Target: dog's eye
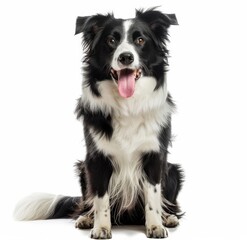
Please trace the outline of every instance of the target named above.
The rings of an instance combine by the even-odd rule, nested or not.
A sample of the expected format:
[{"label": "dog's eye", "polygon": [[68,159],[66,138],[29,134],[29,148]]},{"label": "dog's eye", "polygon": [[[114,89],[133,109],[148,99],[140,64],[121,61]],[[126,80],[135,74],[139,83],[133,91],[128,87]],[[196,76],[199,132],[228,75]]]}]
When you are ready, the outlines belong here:
[{"label": "dog's eye", "polygon": [[116,44],[116,39],[114,37],[110,36],[109,36],[107,40],[108,45],[112,47],[114,47]]},{"label": "dog's eye", "polygon": [[142,46],[143,46],[145,42],[144,38],[140,37],[138,37],[135,42],[137,45]]}]

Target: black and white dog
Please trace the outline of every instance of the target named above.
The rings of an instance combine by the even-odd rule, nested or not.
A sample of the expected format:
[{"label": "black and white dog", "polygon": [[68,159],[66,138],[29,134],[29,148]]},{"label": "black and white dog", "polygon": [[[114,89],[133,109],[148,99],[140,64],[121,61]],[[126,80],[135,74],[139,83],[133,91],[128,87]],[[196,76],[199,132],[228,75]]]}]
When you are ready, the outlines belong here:
[{"label": "black and white dog", "polygon": [[145,224],[147,237],[154,238],[163,238],[169,236],[166,227],[177,227],[181,212],[176,200],[184,176],[179,165],[168,163],[167,159],[168,147],[171,140],[171,116],[175,107],[171,97],[167,91],[166,76],[168,51],[166,45],[169,25],[177,25],[175,14],[164,14],[154,8],[146,11],[140,10],[136,12],[136,17],[132,19],[117,19],[112,15],[98,15],[77,18],[76,27],[76,34],[83,33],[83,44],[85,49],[83,93],[76,108],[77,117],[83,121],[87,153],[85,161],[76,163],[79,174],[82,193],[82,197],[71,197],[37,194],[24,199],[18,205],[15,212],[16,218],[22,220],[57,218],[66,217],[78,214],[76,228],[92,228],[91,237],[97,239],[111,238],[111,224]]}]

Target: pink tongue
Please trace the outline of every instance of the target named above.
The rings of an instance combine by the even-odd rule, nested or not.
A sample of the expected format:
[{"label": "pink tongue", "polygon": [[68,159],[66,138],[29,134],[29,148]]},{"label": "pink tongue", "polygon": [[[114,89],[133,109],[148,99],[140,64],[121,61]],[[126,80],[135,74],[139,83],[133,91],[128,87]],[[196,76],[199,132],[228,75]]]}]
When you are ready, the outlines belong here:
[{"label": "pink tongue", "polygon": [[134,93],[135,89],[135,74],[131,71],[126,70],[122,70],[118,72],[118,89],[119,93],[122,97],[127,98],[131,97]]}]

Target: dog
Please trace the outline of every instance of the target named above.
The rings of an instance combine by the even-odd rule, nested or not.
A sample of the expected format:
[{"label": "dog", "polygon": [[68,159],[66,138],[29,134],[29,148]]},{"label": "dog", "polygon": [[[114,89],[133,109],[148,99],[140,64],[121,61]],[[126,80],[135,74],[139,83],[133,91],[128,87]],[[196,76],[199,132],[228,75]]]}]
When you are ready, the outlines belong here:
[{"label": "dog", "polygon": [[83,71],[84,75],[81,98],[79,98],[76,110],[77,118],[83,122],[87,154],[84,161],[78,161],[76,165],[81,185],[82,197],[70,197],[45,194],[34,194],[20,201],[15,210],[15,217],[20,220],[45,219],[77,216],[76,227],[82,229],[91,227],[91,238],[98,239],[106,239],[111,238],[111,224],[142,224],[146,226],[146,234],[148,238],[164,238],[168,236],[168,231],[166,227],[176,227],[182,214],[176,198],[182,186],[184,175],[180,165],[167,162],[168,147],[171,141],[171,116],[176,106],[167,90],[166,77],[168,62],[168,52],[166,45],[168,38],[168,28],[172,25],[178,25],[175,14],[165,14],[154,8],[146,10],[136,10],[136,16],[132,19],[117,19],[111,14],[104,15],[100,14],[77,18],[75,34],[83,33],[83,45],[85,52]]}]

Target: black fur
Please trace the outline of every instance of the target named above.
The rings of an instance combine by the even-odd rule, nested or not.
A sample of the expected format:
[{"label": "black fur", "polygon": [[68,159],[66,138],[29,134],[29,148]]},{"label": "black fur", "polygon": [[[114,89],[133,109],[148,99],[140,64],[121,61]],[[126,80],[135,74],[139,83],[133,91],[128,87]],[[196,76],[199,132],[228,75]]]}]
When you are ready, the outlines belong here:
[{"label": "black fur", "polygon": [[88,189],[91,195],[95,196],[96,195],[99,197],[103,197],[107,190],[111,175],[113,170],[110,158],[102,153],[98,152],[93,152],[92,154],[88,153],[86,157],[86,161],[85,162],[88,175],[88,179],[90,183],[90,189]]},{"label": "black fur", "polygon": [[[182,187],[182,184],[184,180],[184,176],[183,171],[180,166],[181,165],[168,163],[163,165],[162,169],[155,171],[161,172],[164,177],[162,180],[162,185],[163,187],[162,192],[164,196],[171,204],[164,210],[171,214],[175,214],[179,219],[183,215],[179,206],[176,199],[177,199],[178,194]],[[139,225],[143,225],[145,222],[145,215],[143,201],[142,199],[139,199],[136,204],[131,210],[127,210],[122,213],[120,217],[116,217],[118,209],[116,206],[112,208],[111,212],[116,214],[112,214],[111,219],[113,224],[120,224]],[[78,171],[81,185],[82,195],[84,197],[88,195],[88,191],[87,186],[89,186],[86,182],[86,178],[85,171],[86,165],[84,161],[79,161],[77,164]],[[84,214],[91,209],[87,206],[83,205],[81,212],[77,212],[77,215]],[[153,176],[155,180],[149,181],[154,184],[157,180],[156,176]],[[144,159],[152,157],[153,156],[144,156]]]},{"label": "black fur", "polygon": [[142,157],[143,165],[143,169],[146,175],[147,179],[152,185],[156,185],[157,184],[161,181],[162,168],[161,166],[167,162],[164,162],[162,161],[167,159],[161,159],[160,157],[160,153],[154,152],[150,152],[145,154]]},{"label": "black fur", "polygon": [[[140,10],[136,12],[136,16],[131,22],[120,19],[115,19],[112,14],[104,15],[99,14],[91,16],[77,18],[75,34],[83,33],[83,45],[85,50],[83,91],[85,95],[80,98],[75,111],[78,119],[83,122],[86,147],[86,159],[76,163],[82,193],[82,197],[62,197],[51,211],[49,218],[76,217],[83,215],[92,220],[93,212],[95,218],[100,214],[93,207],[93,200],[97,200],[96,207],[102,211],[100,217],[94,222],[97,226],[92,232],[92,238],[107,238],[111,237],[110,228],[110,218],[105,220],[111,213],[111,224],[145,224],[145,214],[149,221],[147,228],[147,237],[165,237],[165,229],[158,233],[152,232],[150,221],[157,225],[153,228],[169,225],[168,216],[173,213],[174,224],[178,224],[176,216],[181,217],[181,211],[177,201],[177,197],[181,189],[184,176],[181,166],[167,162],[168,148],[171,142],[171,115],[175,105],[170,95],[165,88],[166,74],[168,63],[168,51],[166,47],[166,41],[168,41],[168,27],[178,24],[174,14],[164,14],[154,8],[146,11]],[[137,82],[144,85],[144,88],[140,87],[141,94],[126,96],[121,93],[122,89],[128,93],[129,87],[121,84],[131,85],[130,90],[134,90]],[[123,176],[125,181],[120,181],[120,196],[114,196],[114,191],[109,187],[109,183],[115,184],[114,180],[122,180]],[[92,221],[86,221],[83,217],[76,227],[83,228],[93,227]],[[118,205],[125,196],[131,200],[131,204]],[[131,171],[132,165],[137,178],[132,178]],[[123,110],[124,106],[129,110],[127,115]],[[133,102],[128,102],[126,98],[132,97]],[[118,173],[118,168],[123,169],[122,174]],[[155,201],[153,196],[159,196],[158,201]],[[123,189],[126,181],[130,185]],[[135,190],[129,194],[129,187]],[[129,59],[123,59],[123,55],[128,56]],[[137,112],[139,105],[141,110]],[[110,99],[108,94],[112,94]],[[122,157],[126,153],[126,158]],[[106,199],[102,200],[105,195]]]},{"label": "black fur", "polygon": [[48,218],[51,219],[62,218],[67,217],[73,217],[75,213],[76,212],[78,211],[78,207],[81,203],[81,197],[67,197],[69,196],[62,198],[57,204],[53,214]]},{"label": "black fur", "polygon": [[111,117],[109,114],[106,116],[99,110],[93,112],[86,106],[81,105],[80,101],[79,99],[76,109],[77,117],[78,119],[83,118],[84,125],[87,126],[91,127],[95,132],[95,133],[99,133],[102,136],[104,136],[109,139],[111,138],[113,132],[113,128],[111,122]]},{"label": "black fur", "polygon": [[[120,41],[121,37],[122,25],[123,19],[115,19],[112,14],[104,15],[98,14],[90,17],[78,17],[76,24],[76,34],[83,32],[83,41],[86,54],[84,61],[87,65],[84,68],[85,79],[84,84],[91,86],[92,93],[96,96],[101,97],[97,87],[97,82],[112,78],[111,77],[109,63],[112,56],[112,53]],[[168,51],[165,46],[165,42],[168,38],[167,30],[170,25],[177,25],[178,23],[174,14],[163,14],[160,12],[153,9],[145,12],[141,10],[136,12],[136,17],[135,22],[130,31],[132,31],[135,37],[141,36],[145,36],[146,43],[143,48],[136,48],[143,62],[142,63],[144,67],[143,70],[144,75],[149,76],[154,76],[157,80],[156,90],[163,86],[165,79],[163,73],[166,71]],[[117,42],[115,46],[110,47],[104,42],[108,35],[114,36]],[[129,39],[130,44],[135,39]],[[100,58],[97,56],[104,56],[104,58]]]},{"label": "black fur", "polygon": [[[175,108],[171,95],[167,92],[166,83],[166,75],[168,63],[168,51],[166,47],[169,25],[177,25],[177,20],[174,14],[164,14],[154,8],[146,11],[138,10],[134,19],[128,20],[114,18],[113,14],[77,17],[75,34],[83,33],[83,45],[85,53],[84,62],[83,96],[79,99],[75,111],[77,118],[83,122],[86,147],[86,156],[84,161],[77,162],[76,166],[82,193],[82,197],[64,197],[46,194],[39,200],[35,195],[35,201],[28,197],[17,212],[20,218],[25,219],[59,218],[68,217],[79,217],[75,227],[82,228],[92,228],[91,237],[97,239],[111,238],[111,224],[146,224],[147,237],[162,238],[167,236],[167,230],[162,226],[173,227],[178,224],[178,219],[182,216],[180,207],[177,202],[177,197],[181,189],[184,177],[181,167],[176,164],[172,164],[167,161],[168,149],[172,139],[171,128],[171,116]],[[28,212],[26,206],[31,206]]]},{"label": "black fur", "polygon": [[[88,188],[89,184],[87,183],[87,179],[85,174],[85,170],[86,166],[84,161],[79,161],[76,165],[77,170],[79,175],[80,183],[82,193],[82,197],[63,197],[57,205],[54,214],[49,218],[57,218],[72,217],[76,218],[80,215],[82,215],[91,210],[91,206],[84,205],[85,204],[89,189]],[[162,175],[165,176],[162,180],[162,185],[165,187],[161,190],[164,196],[171,204],[165,209],[167,213],[174,214],[179,218],[183,215],[180,208],[177,203],[177,195],[181,189],[184,178],[183,172],[180,166],[176,164],[167,163],[167,166],[162,168]],[[116,218],[114,214],[112,214],[111,219],[113,224],[122,224],[137,225],[141,225],[145,224],[145,216],[143,202],[140,198],[136,205],[130,210],[124,211],[121,216]],[[117,213],[117,207],[113,207],[111,211],[113,213]]]},{"label": "black fur", "polygon": [[[109,64],[113,53],[115,49],[120,42],[122,29],[122,19],[115,19],[112,14],[104,15],[99,14],[89,17],[78,17],[76,25],[76,34],[83,32],[83,41],[86,54],[84,61],[85,62],[84,71],[85,85],[90,86],[92,93],[100,99],[101,95],[98,89],[97,83],[111,78]],[[79,100],[76,110],[78,120],[82,117],[84,125],[84,130],[86,138],[87,154],[85,163],[81,162],[77,164],[79,171],[80,180],[82,187],[82,196],[85,199],[89,192],[101,196],[105,193],[113,170],[111,165],[110,156],[106,156],[102,153],[98,152],[90,132],[89,128],[110,140],[114,130],[111,115],[107,115],[100,111],[92,111]],[[168,54],[165,43],[168,39],[167,29],[171,24],[176,25],[177,21],[175,15],[171,14],[164,14],[154,9],[145,12],[141,10],[136,12],[136,19],[130,30],[133,36],[137,37],[142,36],[146,42],[145,46],[140,48],[136,47],[136,50],[142,62],[144,76],[154,76],[157,82],[155,90],[157,90],[164,85],[168,62],[167,58]],[[149,182],[154,185],[158,183],[162,180],[162,192],[165,198],[173,204],[169,208],[169,212],[176,215],[180,210],[177,204],[176,199],[182,183],[183,175],[179,166],[168,163],[167,160],[168,147],[171,140],[171,119],[169,119],[167,126],[161,128],[159,139],[161,146],[161,153],[151,152],[145,153],[142,158],[143,164],[143,170],[146,175]],[[143,203],[141,199],[136,206],[130,211],[123,212],[119,219],[113,218],[113,223],[143,224],[144,217]],[[114,36],[116,43],[110,46],[104,41],[109,35]],[[171,106],[175,106],[169,94],[167,100]],[[131,44],[136,38],[128,38]],[[83,214],[85,209],[81,209]],[[104,58],[98,57],[99,56],[104,56]],[[114,205],[112,211],[114,213]]]}]

